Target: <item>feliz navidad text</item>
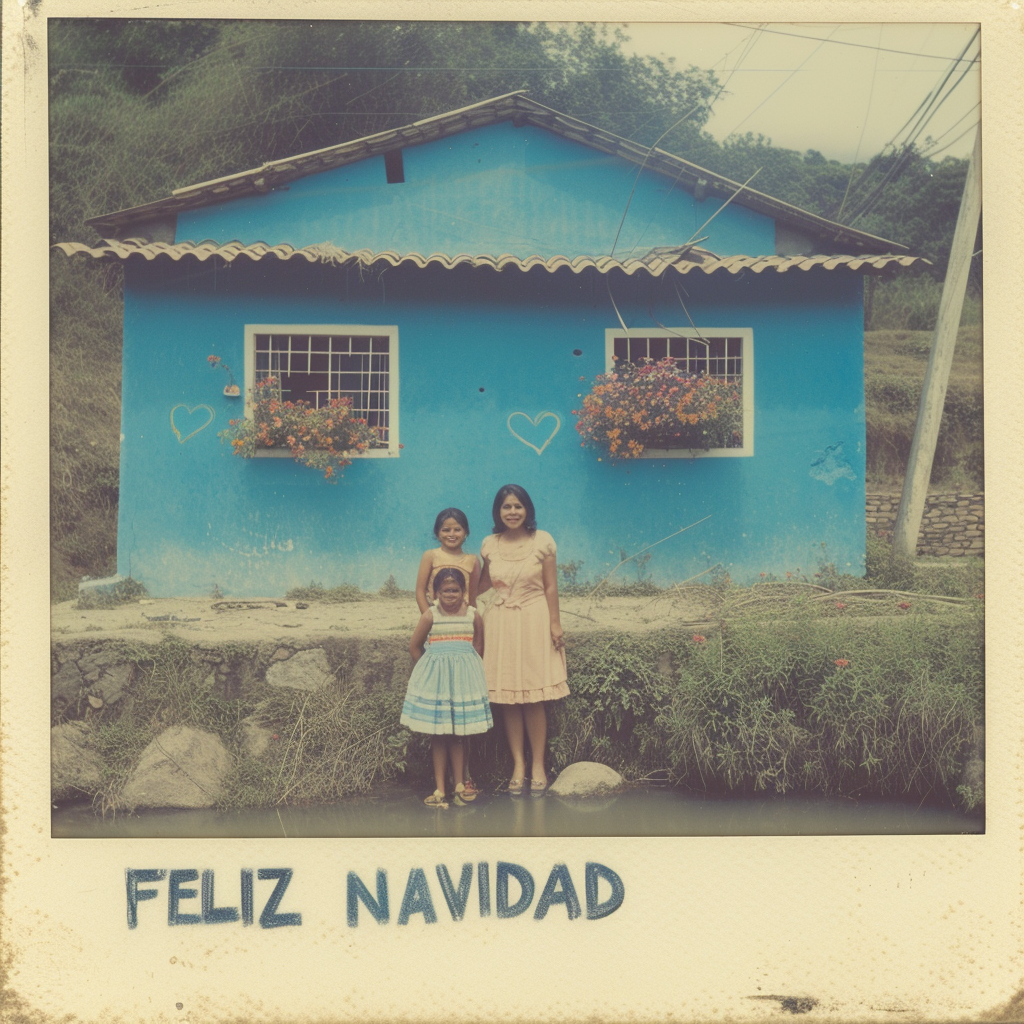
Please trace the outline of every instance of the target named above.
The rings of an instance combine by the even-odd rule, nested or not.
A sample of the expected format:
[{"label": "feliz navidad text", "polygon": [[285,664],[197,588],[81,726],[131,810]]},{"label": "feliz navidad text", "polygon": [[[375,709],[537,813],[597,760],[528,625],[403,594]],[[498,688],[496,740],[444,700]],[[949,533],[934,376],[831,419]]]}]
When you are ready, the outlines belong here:
[{"label": "feliz navidad text", "polygon": [[[408,870],[395,923],[401,927],[419,918],[428,925],[439,922],[438,908],[446,908],[453,922],[462,921],[472,903],[482,919],[493,914],[501,920],[518,917],[533,909],[533,919],[542,920],[555,908],[562,908],[569,919],[597,920],[608,916],[621,907],[626,891],[619,873],[597,862],[586,862],[583,878],[583,900],[566,864],[554,864],[539,892],[533,873],[521,865],[498,860],[492,876],[489,862],[463,863],[456,881],[445,864],[435,866],[436,882],[431,882],[425,869],[417,867]],[[289,889],[294,873],[290,868],[241,869],[234,885],[212,870],[186,869],[125,869],[128,929],[138,928],[141,903],[166,898],[168,926],[231,923],[272,928],[302,925],[302,912],[290,906]],[[346,873],[346,921],[351,928],[369,919],[379,924],[390,924],[396,888],[391,887],[386,869],[377,869],[371,888],[354,870]],[[273,882],[274,886],[257,886],[256,882]],[[217,906],[218,892],[227,902]]]}]

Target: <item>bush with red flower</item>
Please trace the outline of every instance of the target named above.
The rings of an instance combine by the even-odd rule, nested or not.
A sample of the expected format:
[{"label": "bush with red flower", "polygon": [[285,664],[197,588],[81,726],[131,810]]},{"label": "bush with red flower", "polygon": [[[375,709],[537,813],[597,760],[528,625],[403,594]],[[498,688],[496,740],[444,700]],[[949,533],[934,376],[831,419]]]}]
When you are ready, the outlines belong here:
[{"label": "bush with red flower", "polygon": [[267,377],[258,381],[250,393],[251,417],[229,420],[229,428],[218,435],[231,444],[233,453],[244,458],[254,458],[259,451],[274,448],[286,448],[297,462],[324,473],[326,479],[335,480],[343,468],[351,464],[351,455],[380,445],[379,432],[364,419],[351,416],[351,400],[347,398],[332,399],[327,406],[316,408],[306,401],[284,401],[278,378]]},{"label": "bush with red flower", "polygon": [[680,449],[701,450],[742,447],[742,397],[738,380],[684,372],[670,356],[656,362],[650,359],[617,365],[612,371],[596,376],[589,393],[583,396],[582,408],[573,411],[582,443],[600,450],[615,458],[638,458],[647,449]]}]

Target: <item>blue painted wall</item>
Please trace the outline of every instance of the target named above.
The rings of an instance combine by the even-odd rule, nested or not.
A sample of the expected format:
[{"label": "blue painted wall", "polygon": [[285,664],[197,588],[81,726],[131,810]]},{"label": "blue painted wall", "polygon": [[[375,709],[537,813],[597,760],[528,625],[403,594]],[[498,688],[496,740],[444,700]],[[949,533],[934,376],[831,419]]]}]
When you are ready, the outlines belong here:
[{"label": "blue painted wall", "polygon": [[[490,504],[497,486],[510,481],[522,483],[536,500],[540,525],[555,535],[561,560],[583,560],[582,576],[596,577],[618,561],[620,547],[631,553],[710,513],[706,523],[654,549],[648,571],[659,582],[685,579],[720,561],[742,583],[763,572],[814,571],[823,542],[841,570],[862,572],[864,545],[864,429],[861,279],[842,270],[684,277],[689,312],[697,324],[753,328],[756,375],[755,456],[608,463],[579,446],[572,415],[585,381],[604,369],[604,330],[617,325],[602,277],[592,274],[476,270],[400,269],[365,273],[333,267],[240,261],[228,268],[164,261],[127,263],[118,570],[144,582],[155,596],[207,594],[216,582],[227,595],[280,595],[293,584],[350,582],[376,590],[390,574],[410,588],[437,510],[453,503],[467,511],[473,533],[466,548],[476,551],[490,526]],[[242,405],[221,395],[225,377],[206,363],[214,353],[240,372],[243,362],[243,325],[256,322],[398,324],[400,341],[401,457],[355,462],[336,487],[288,459],[240,460],[216,437]],[[614,276],[610,279],[617,303],[629,327],[687,322],[670,282]],[[556,412],[563,425],[541,457],[510,434],[505,420],[513,412]],[[294,244],[324,239],[321,224],[299,239],[282,215],[277,229]],[[217,236],[278,239],[261,229],[245,232],[226,226]],[[237,213],[241,202],[204,212],[210,220]],[[447,246],[411,240],[408,246],[429,251]]]},{"label": "blue painted wall", "polygon": [[[609,254],[618,232],[615,256],[642,255],[653,247],[685,244],[721,204],[720,198],[699,202],[668,178],[645,170],[637,180],[638,166],[531,126],[517,128],[507,121],[404,150],[405,183],[387,184],[383,155],[294,181],[285,189],[179,214],[176,239],[285,243],[298,247],[329,241],[350,251],[359,249],[528,256]],[[720,255],[774,253],[774,221],[733,202],[700,235],[709,237],[701,244]]]}]

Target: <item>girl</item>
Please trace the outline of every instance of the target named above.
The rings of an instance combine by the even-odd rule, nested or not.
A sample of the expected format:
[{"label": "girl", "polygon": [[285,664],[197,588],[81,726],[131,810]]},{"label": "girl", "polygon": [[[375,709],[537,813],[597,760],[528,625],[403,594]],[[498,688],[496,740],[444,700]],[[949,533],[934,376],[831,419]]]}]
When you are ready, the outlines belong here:
[{"label": "girl", "polygon": [[461,510],[456,508],[446,508],[436,516],[433,533],[442,546],[426,551],[422,557],[416,583],[416,599],[421,613],[425,612],[431,603],[432,586],[435,575],[442,566],[454,566],[462,571],[469,605],[475,606],[480,574],[480,565],[476,556],[462,551],[462,546],[470,531],[467,518]]},{"label": "girl", "polygon": [[526,791],[526,747],[528,742],[531,756],[529,791],[532,796],[542,796],[549,785],[544,767],[547,726],[545,702],[568,696],[563,630],[560,621],[557,581],[556,546],[551,535],[537,528],[534,505],[524,488],[510,483],[499,490],[491,507],[495,530],[480,546],[484,565],[479,590],[480,594],[493,587],[496,593],[484,615],[490,639],[483,659],[491,702],[502,705],[502,717],[514,764],[508,791],[515,797]]},{"label": "girl", "polygon": [[483,665],[483,623],[473,606],[467,603],[463,570],[453,566],[444,566],[435,573],[432,589],[438,602],[424,611],[410,641],[409,649],[414,663],[401,716],[401,723],[414,731],[431,734],[435,791],[423,801],[427,806],[446,809],[446,767],[451,763],[456,803],[468,803],[475,799],[478,792],[466,784],[463,736],[485,732],[492,726],[492,720]]}]

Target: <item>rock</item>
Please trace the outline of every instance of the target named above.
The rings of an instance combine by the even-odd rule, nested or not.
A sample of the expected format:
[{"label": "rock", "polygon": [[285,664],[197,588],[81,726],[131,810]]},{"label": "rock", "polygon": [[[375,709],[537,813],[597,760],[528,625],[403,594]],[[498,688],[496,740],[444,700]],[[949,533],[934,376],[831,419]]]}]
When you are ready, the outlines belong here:
[{"label": "rock", "polygon": [[51,678],[51,700],[62,699],[69,703],[77,702],[83,685],[83,675],[74,661],[69,660],[63,663],[59,670]]},{"label": "rock", "polygon": [[325,652],[322,647],[298,652],[286,661],[276,662],[267,669],[266,682],[273,686],[313,691],[326,685],[334,679]]},{"label": "rock", "polygon": [[560,773],[550,788],[552,795],[582,797],[604,794],[617,789],[624,785],[624,780],[619,773],[607,766],[596,762],[583,761],[571,764]]},{"label": "rock", "polygon": [[93,684],[92,691],[101,695],[106,704],[111,704],[120,699],[131,682],[132,674],[132,664],[108,664],[103,667],[98,681]]},{"label": "rock", "polygon": [[271,657],[271,662],[276,662],[288,660],[293,656],[293,650],[289,648],[279,647],[275,651]]},{"label": "rock", "polygon": [[239,723],[238,740],[241,749],[247,757],[258,757],[268,748],[272,737],[272,731],[259,725],[251,719],[244,719]]},{"label": "rock", "polygon": [[50,755],[51,759],[51,795],[54,800],[65,799],[80,794],[93,795],[102,788],[102,760],[93,745],[91,728],[85,722],[66,722],[51,729]]},{"label": "rock", "polygon": [[122,794],[122,802],[129,809],[140,807],[196,808],[214,806],[221,797],[225,780],[232,767],[232,759],[220,738],[214,734],[188,726],[174,726],[165,730],[146,747],[138,765],[131,774]]}]

